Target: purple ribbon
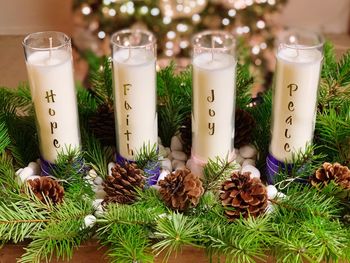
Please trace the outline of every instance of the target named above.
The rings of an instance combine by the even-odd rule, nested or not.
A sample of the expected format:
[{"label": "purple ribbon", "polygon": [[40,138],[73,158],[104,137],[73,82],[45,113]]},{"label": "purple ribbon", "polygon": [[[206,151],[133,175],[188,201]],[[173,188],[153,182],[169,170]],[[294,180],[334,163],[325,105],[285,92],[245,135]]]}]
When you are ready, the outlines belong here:
[{"label": "purple ribbon", "polygon": [[[160,167],[158,162],[149,162],[143,170],[148,175],[147,178],[147,184],[150,186],[154,185],[157,183],[160,173]],[[115,156],[116,163],[122,166],[126,163],[125,162],[131,163],[135,163],[136,162],[127,159],[122,156],[118,153],[116,153]]]},{"label": "purple ribbon", "polygon": [[[42,172],[41,175],[44,176],[48,176],[53,175],[53,169],[54,171],[57,167],[57,165],[47,161],[41,157],[40,156],[41,172]],[[78,159],[80,160],[77,160],[72,164],[74,168],[78,173],[85,174],[88,170],[89,168],[85,163],[83,159]]]},{"label": "purple ribbon", "polygon": [[287,169],[288,173],[293,168],[293,164],[287,164],[284,162],[280,161],[273,156],[272,154],[268,154],[266,161],[267,169],[267,180],[268,184],[274,184],[274,175],[280,171],[286,171]]}]

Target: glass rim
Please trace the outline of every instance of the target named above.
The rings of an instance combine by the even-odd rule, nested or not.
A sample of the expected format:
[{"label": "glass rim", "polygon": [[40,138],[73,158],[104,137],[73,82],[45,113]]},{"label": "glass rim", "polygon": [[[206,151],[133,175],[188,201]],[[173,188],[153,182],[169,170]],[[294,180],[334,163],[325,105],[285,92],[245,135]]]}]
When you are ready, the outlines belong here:
[{"label": "glass rim", "polygon": [[[323,47],[325,43],[325,39],[323,35],[321,33],[306,29],[302,28],[294,27],[289,27],[291,28],[287,28],[280,33],[280,34],[276,39],[278,45],[277,47],[278,51],[281,48],[288,48],[298,50],[303,50],[318,49]],[[319,43],[308,45],[301,44],[295,43],[297,44],[292,44],[284,43],[287,41],[282,41],[282,39],[284,39],[289,35],[291,35],[292,31],[296,33],[301,32],[308,35],[308,36],[312,36],[316,38],[318,42]]]},{"label": "glass rim", "polygon": [[[28,48],[39,51],[56,50],[64,47],[71,44],[71,38],[66,34],[62,32],[56,31],[39,31],[41,32],[36,32],[28,34],[23,40],[22,43],[23,47]],[[50,47],[34,47],[26,43],[27,40],[34,36],[38,36],[44,34],[49,34],[52,33],[63,36],[64,41],[63,42],[62,44],[56,46]]]},{"label": "glass rim", "polygon": [[[111,37],[110,42],[112,46],[116,46],[121,48],[125,48],[136,49],[145,48],[149,46],[156,45],[156,40],[157,42],[155,35],[151,32],[147,30],[141,29],[123,29],[118,31],[117,31],[111,35]],[[151,37],[151,41],[149,43],[141,45],[127,46],[122,45],[118,43],[115,41],[114,40],[115,37],[120,34],[124,34],[127,33],[141,33],[150,37]]]},{"label": "glass rim", "polygon": [[[195,34],[191,39],[191,43],[193,47],[193,48],[197,47],[201,49],[211,51],[216,51],[214,50],[223,51],[231,50],[236,48],[236,40],[235,36],[231,33],[227,31],[223,30],[206,30]],[[195,43],[195,39],[197,39],[201,36],[215,35],[213,34],[224,35],[229,36],[229,39],[233,40],[231,41],[233,42],[229,45],[222,47],[213,47],[215,48],[210,47],[200,46],[198,47],[198,44]]]}]

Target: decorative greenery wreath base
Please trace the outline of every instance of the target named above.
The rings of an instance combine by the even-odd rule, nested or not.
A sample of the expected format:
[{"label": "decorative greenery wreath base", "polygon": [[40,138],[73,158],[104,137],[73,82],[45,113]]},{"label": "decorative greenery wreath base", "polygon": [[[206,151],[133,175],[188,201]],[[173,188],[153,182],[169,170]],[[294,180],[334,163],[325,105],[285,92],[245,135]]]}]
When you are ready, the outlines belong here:
[{"label": "decorative greenery wreath base", "polygon": [[[225,262],[265,262],[270,259],[267,254],[273,255],[273,261],[284,262],[350,261],[350,214],[349,189],[344,189],[332,180],[327,186],[313,187],[307,181],[324,162],[336,162],[349,167],[350,159],[350,51],[337,63],[331,45],[327,43],[318,104],[314,144],[309,147],[306,153],[296,155],[293,169],[288,172],[280,171],[275,178],[276,186],[286,197],[270,200],[273,204],[273,210],[256,218],[240,218],[230,223],[224,215],[224,208],[218,198],[218,186],[232,171],[232,166],[225,160],[211,160],[205,169],[203,181],[205,192],[198,205],[183,212],[173,211],[166,206],[155,188],[147,188],[138,192],[136,203],[129,205],[111,204],[100,213],[93,204],[96,197],[90,185],[76,168],[76,162],[83,159],[104,179],[108,173],[107,165],[113,158],[113,148],[102,146],[101,141],[89,132],[88,121],[102,105],[111,105],[112,87],[110,63],[105,59],[101,68],[99,59],[90,59],[92,91],[78,87],[78,100],[83,146],[83,152],[71,151],[59,156],[52,175],[63,184],[65,191],[64,203],[56,204],[40,202],[26,186],[19,184],[16,171],[39,157],[33,108],[28,87],[23,85],[15,91],[0,87],[0,242],[5,245],[0,252],[0,261],[18,247],[12,243],[26,242],[23,255],[19,258],[19,262],[26,263],[71,259],[88,240],[96,240],[106,248],[109,261],[119,263],[165,261],[172,262],[174,254],[179,253],[176,262],[186,262],[192,256],[191,262],[202,262],[204,250],[208,260],[216,260],[221,256]],[[179,129],[191,110],[191,70],[178,74],[174,73],[173,64],[158,73],[159,133],[164,146],[168,146],[172,137]],[[272,101],[271,92],[264,94],[260,105],[251,108],[249,90],[252,83],[247,64],[238,67],[237,78],[237,107],[249,111],[257,122],[252,141],[259,153],[257,166],[263,174],[269,144]],[[157,158],[152,151],[142,151],[137,162],[143,167]],[[95,254],[97,244],[92,250]]]}]

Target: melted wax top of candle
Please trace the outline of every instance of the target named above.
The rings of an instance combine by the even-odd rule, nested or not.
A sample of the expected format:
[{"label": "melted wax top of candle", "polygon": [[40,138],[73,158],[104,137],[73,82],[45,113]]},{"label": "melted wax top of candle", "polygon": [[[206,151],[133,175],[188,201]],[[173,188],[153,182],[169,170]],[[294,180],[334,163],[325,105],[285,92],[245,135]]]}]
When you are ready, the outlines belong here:
[{"label": "melted wax top of candle", "polygon": [[51,51],[51,57],[49,51],[38,51],[28,56],[28,63],[33,65],[42,66],[53,66],[61,64],[69,59],[70,57],[69,53],[63,50],[55,50]]},{"label": "melted wax top of candle", "polygon": [[298,63],[310,63],[319,62],[322,58],[322,54],[319,50],[315,49],[303,49],[303,46],[300,46],[299,50],[297,45],[296,48],[288,48],[288,47],[280,49],[277,53],[277,57],[287,62]]},{"label": "melted wax top of candle", "polygon": [[216,53],[212,54],[211,52],[207,52],[198,55],[193,59],[193,63],[194,65],[204,69],[210,70],[214,70],[221,69],[234,66],[235,62],[235,60],[233,56],[228,54],[220,53]]},{"label": "melted wax top of candle", "polygon": [[152,52],[148,50],[140,49],[123,49],[115,52],[113,58],[116,62],[129,65],[140,65],[155,61],[155,58]]}]

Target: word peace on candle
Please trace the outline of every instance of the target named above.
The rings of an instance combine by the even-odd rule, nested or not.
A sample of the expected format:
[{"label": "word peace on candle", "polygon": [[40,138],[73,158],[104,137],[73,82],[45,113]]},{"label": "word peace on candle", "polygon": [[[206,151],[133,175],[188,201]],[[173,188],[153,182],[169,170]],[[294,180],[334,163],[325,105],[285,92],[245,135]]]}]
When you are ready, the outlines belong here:
[{"label": "word peace on candle", "polygon": [[[45,92],[47,93],[46,94],[45,99],[46,99],[48,104],[55,104],[55,98],[56,94],[52,91],[54,90],[50,90]],[[57,121],[50,121],[50,130],[52,135],[56,134],[55,133],[55,129],[59,128],[58,127],[58,125]],[[48,113],[50,117],[49,116],[49,120],[56,115],[56,112],[54,108],[50,107],[49,108]],[[53,142],[54,147],[58,149],[60,146],[59,142],[55,137],[52,142]]]},{"label": "word peace on candle", "polygon": [[[208,123],[209,135],[214,135],[215,133],[215,122],[210,122]],[[207,98],[207,100],[209,103],[209,105],[213,103],[215,100],[215,93],[213,89],[211,89],[210,94]],[[215,111],[213,109],[209,108],[208,114],[209,112],[209,117],[213,118],[215,115]]]},{"label": "word peace on candle", "polygon": [[290,114],[286,119],[285,122],[286,126],[284,136],[286,140],[286,141],[284,144],[284,151],[287,152],[291,152],[291,148],[290,145],[289,140],[292,140],[292,135],[289,131],[289,129],[293,124],[293,114],[292,114],[295,110],[295,105],[293,99],[294,91],[295,93],[298,89],[298,85],[296,84],[289,84],[287,87],[288,90],[289,88],[289,94],[290,100],[289,100],[287,105],[287,109]]},{"label": "word peace on candle", "polygon": [[[134,152],[130,147],[130,143],[129,145],[130,139],[131,135],[132,137],[132,132],[128,129],[129,125],[129,119],[130,115],[128,113],[126,116],[126,130],[124,133],[124,134],[126,137],[126,143],[127,151],[129,155],[134,156]],[[127,100],[127,97],[128,93],[132,87],[132,85],[130,84],[123,84],[124,105],[125,110],[128,112],[132,110],[132,107]]]}]

